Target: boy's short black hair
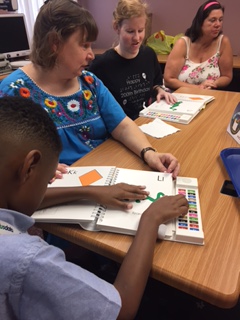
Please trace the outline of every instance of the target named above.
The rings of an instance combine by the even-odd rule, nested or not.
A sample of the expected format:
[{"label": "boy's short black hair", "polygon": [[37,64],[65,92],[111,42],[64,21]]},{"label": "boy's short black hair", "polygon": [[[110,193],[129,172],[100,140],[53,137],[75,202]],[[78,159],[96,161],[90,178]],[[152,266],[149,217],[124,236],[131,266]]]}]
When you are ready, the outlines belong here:
[{"label": "boy's short black hair", "polygon": [[40,146],[50,150],[58,156],[62,149],[61,141],[54,123],[45,110],[38,104],[29,99],[18,97],[13,97],[8,96],[0,98],[0,143],[6,141],[6,138],[12,136],[16,141],[18,143],[23,145],[29,141],[32,145]]}]

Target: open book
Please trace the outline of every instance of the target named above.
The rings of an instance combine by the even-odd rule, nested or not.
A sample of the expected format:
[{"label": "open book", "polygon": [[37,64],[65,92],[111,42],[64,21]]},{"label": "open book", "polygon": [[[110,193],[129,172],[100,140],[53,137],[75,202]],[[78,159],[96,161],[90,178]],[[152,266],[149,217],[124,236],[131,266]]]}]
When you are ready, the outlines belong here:
[{"label": "open book", "polygon": [[152,118],[159,118],[163,120],[185,124],[188,124],[201,110],[205,108],[206,104],[215,99],[215,96],[203,95],[186,94],[178,93],[172,93],[177,98],[177,102],[173,104],[167,104],[165,100],[160,100],[160,103],[156,102],[156,101],[149,106],[140,111],[139,115],[142,116]]},{"label": "open book", "polygon": [[92,231],[105,231],[133,235],[136,233],[141,215],[148,206],[159,198],[166,195],[173,195],[177,193],[185,194],[189,202],[189,211],[187,215],[169,222],[159,227],[158,238],[168,240],[197,244],[203,245],[204,241],[204,236],[202,226],[197,179],[193,178],[178,177],[175,182],[172,178],[171,174],[158,172],[127,169],[108,166],[101,166],[93,167],[90,166],[86,167],[70,167],[67,174],[64,174],[63,179],[57,179],[48,187],[65,187],[93,185],[111,185],[122,182],[137,185],[146,185],[146,190],[150,192],[147,199],[139,201],[133,201],[133,209],[126,211],[107,208],[99,204],[82,200],[78,202],[74,202],[37,211],[31,216],[38,222],[61,223],[70,223],[79,224],[82,228]]}]

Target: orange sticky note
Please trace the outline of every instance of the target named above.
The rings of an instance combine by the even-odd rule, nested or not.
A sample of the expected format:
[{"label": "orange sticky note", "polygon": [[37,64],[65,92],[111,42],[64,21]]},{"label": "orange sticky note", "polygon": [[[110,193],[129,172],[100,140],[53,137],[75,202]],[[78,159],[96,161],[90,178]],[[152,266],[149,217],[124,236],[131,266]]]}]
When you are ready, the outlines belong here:
[{"label": "orange sticky note", "polygon": [[80,183],[81,181],[82,186],[86,186],[90,185],[95,182],[101,179],[102,177],[96,169],[95,169],[91,171],[86,173],[83,175],[79,177]]},{"label": "orange sticky note", "polygon": [[190,97],[191,100],[204,100],[200,97]]}]

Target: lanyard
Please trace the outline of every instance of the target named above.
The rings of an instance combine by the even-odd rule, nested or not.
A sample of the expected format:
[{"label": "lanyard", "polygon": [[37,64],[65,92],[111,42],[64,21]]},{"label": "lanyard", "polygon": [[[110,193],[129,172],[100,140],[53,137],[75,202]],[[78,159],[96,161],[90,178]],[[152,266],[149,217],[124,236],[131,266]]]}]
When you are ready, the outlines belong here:
[{"label": "lanyard", "polygon": [[21,232],[15,227],[10,224],[0,220],[0,235],[12,235],[21,234]]}]

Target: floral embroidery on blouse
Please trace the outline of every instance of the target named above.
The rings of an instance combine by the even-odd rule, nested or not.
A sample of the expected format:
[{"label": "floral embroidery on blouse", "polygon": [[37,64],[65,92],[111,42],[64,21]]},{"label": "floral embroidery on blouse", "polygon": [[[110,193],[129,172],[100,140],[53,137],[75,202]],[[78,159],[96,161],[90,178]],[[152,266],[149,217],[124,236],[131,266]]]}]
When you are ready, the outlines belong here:
[{"label": "floral embroidery on blouse", "polygon": [[84,77],[87,83],[92,84],[93,84],[94,80],[92,76],[86,75]]},{"label": "floral embroidery on blouse", "polygon": [[71,112],[75,112],[79,111],[80,108],[79,103],[79,102],[73,99],[74,100],[70,100],[67,105],[68,110],[73,111]]},{"label": "floral embroidery on blouse", "polygon": [[84,125],[79,129],[79,133],[80,132],[82,137],[84,140],[88,140],[89,138],[90,127],[85,125]]},{"label": "floral embroidery on blouse", "polygon": [[[81,88],[83,95],[78,92],[69,96],[59,97],[52,96],[37,87],[35,83],[29,78],[29,81],[25,81],[21,78],[10,84],[10,87],[15,91],[15,95],[19,95],[25,98],[30,98],[37,103],[41,104],[42,106],[48,113],[54,122],[57,128],[62,128],[71,127],[77,125],[78,127],[78,131],[84,141],[90,148],[94,148],[91,143],[91,136],[93,135],[94,129],[92,126],[91,121],[99,117],[99,110],[96,97],[96,90],[97,82],[91,75],[83,73],[81,77]],[[86,123],[90,120],[89,124]]]},{"label": "floral embroidery on blouse", "polygon": [[56,108],[57,104],[56,100],[51,98],[46,98],[45,101],[44,100],[46,106],[50,108]]},{"label": "floral embroidery on blouse", "polygon": [[23,87],[19,89],[20,96],[24,97],[25,98],[29,98],[30,96],[30,92],[28,88]]}]

